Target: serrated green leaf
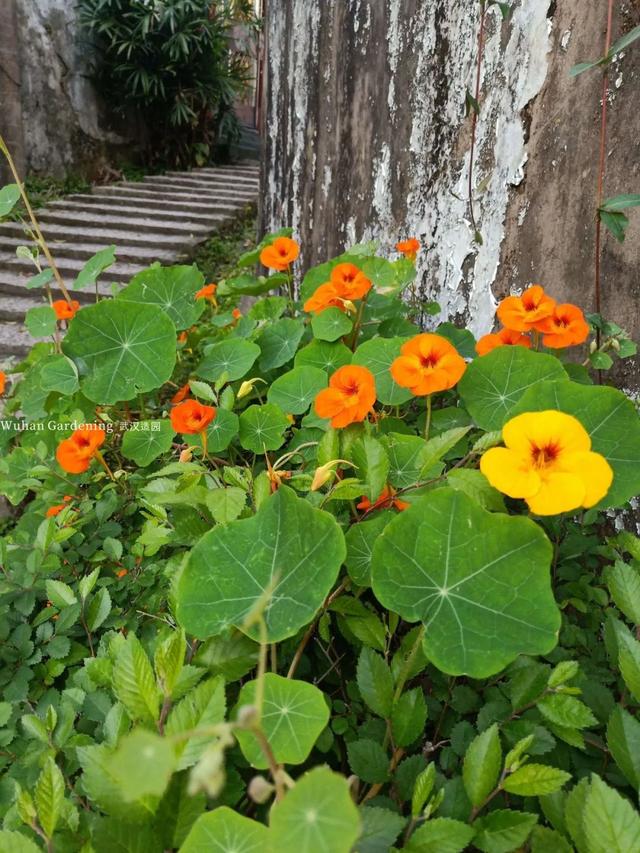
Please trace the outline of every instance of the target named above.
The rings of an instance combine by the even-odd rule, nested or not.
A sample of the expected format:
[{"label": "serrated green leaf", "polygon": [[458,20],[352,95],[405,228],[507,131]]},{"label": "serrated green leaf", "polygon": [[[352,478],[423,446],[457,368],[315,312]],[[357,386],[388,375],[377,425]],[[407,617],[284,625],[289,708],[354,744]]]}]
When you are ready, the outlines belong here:
[{"label": "serrated green leaf", "polygon": [[407,746],[423,734],[427,715],[427,708],[422,688],[417,687],[403,693],[394,704],[391,713],[392,732],[395,744],[401,747]]},{"label": "serrated green leaf", "polygon": [[64,583],[53,579],[47,579],[45,585],[47,596],[54,606],[59,608],[63,608],[77,603],[77,599],[75,594],[71,587]]},{"label": "serrated green leaf", "polygon": [[473,824],[476,834],[473,840],[474,845],[484,853],[510,853],[523,845],[538,820],[538,816],[534,814],[512,810],[496,810],[483,817],[476,819]]},{"label": "serrated green leaf", "polygon": [[609,719],[607,726],[607,744],[614,760],[632,786],[637,790],[640,789],[640,723],[620,706],[616,706]]},{"label": "serrated green leaf", "polygon": [[246,505],[246,500],[247,496],[245,491],[237,487],[224,487],[215,489],[209,490],[206,497],[206,504],[215,521],[220,524],[225,524],[238,518]]},{"label": "serrated green leaf", "polygon": [[347,752],[351,771],[363,781],[372,784],[380,784],[386,782],[389,777],[389,757],[378,742],[368,738],[363,738],[347,743]]},{"label": "serrated green leaf", "polygon": [[358,660],[357,671],[357,684],[363,698],[368,707],[376,714],[385,719],[389,718],[392,711],[394,687],[391,671],[382,657],[370,648],[363,647]]},{"label": "serrated green leaf", "polygon": [[495,724],[475,738],[469,747],[464,758],[463,769],[463,780],[467,794],[473,806],[480,806],[495,787],[498,781],[502,764],[502,749],[497,725]]},{"label": "serrated green leaf", "polygon": [[640,849],[640,817],[631,804],[616,791],[607,785],[594,773],[591,778],[591,784],[585,800],[583,821],[588,853],[627,853]]},{"label": "serrated green leaf", "polygon": [[531,763],[523,766],[507,777],[503,784],[503,788],[510,793],[525,797],[532,796],[539,796],[552,793],[558,790],[571,778],[570,774],[556,768],[538,764]]},{"label": "serrated green leaf", "polygon": [[542,698],[537,704],[538,709],[549,722],[562,727],[579,729],[595,725],[597,720],[589,708],[582,702],[574,696],[563,694],[555,694]]},{"label": "serrated green leaf", "polygon": [[467,849],[475,834],[474,828],[460,821],[442,817],[429,820],[414,831],[409,841],[403,848],[408,853],[460,853]]},{"label": "serrated green leaf", "polygon": [[132,719],[155,723],[158,717],[160,699],[150,662],[142,646],[133,633],[129,633],[125,642],[119,645],[113,669],[113,684],[114,690],[120,702],[124,705]]},{"label": "serrated green leaf", "polygon": [[[170,737],[223,723],[226,707],[226,703],[223,678],[218,676],[207,680],[190,690],[184,698],[174,706],[169,714],[165,727],[165,734]],[[212,736],[204,734],[177,739],[175,749],[177,761],[177,770],[182,770],[195,764],[212,741]]]},{"label": "serrated green leaf", "polygon": [[65,786],[63,775],[53,758],[49,757],[44,766],[36,783],[34,796],[39,822],[48,839],[52,837],[58,824],[63,806]]},{"label": "serrated green leaf", "polygon": [[640,573],[632,567],[617,560],[614,566],[608,569],[606,575],[607,585],[614,601],[618,607],[633,624],[640,624]]}]

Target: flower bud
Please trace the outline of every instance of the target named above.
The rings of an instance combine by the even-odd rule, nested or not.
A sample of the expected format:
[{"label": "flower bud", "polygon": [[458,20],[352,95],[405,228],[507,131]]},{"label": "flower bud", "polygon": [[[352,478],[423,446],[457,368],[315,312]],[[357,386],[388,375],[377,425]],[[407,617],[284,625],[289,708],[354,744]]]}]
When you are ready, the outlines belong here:
[{"label": "flower bud", "polygon": [[191,448],[186,448],[180,453],[179,460],[180,463],[187,463],[191,461],[192,457],[192,452]]},{"label": "flower bud", "polygon": [[352,465],[348,460],[336,459],[328,462],[318,467],[315,472],[311,487],[311,491],[317,491],[328,481],[331,476],[333,467],[341,463],[343,464]]},{"label": "flower bud", "polygon": [[238,709],[237,716],[237,724],[242,728],[250,728],[258,722],[258,709],[252,705],[243,705]]},{"label": "flower bud", "polygon": [[263,804],[267,802],[273,794],[275,787],[262,776],[259,775],[252,778],[249,783],[247,790],[247,793],[250,799],[259,804]]}]

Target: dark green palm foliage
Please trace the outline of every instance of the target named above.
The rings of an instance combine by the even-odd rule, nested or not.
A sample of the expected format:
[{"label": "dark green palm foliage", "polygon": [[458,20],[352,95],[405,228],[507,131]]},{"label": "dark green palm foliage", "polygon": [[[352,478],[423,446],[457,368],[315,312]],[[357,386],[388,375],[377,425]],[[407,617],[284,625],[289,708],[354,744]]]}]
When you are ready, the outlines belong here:
[{"label": "dark green palm foliage", "polygon": [[145,123],[148,138],[147,157],[150,163],[165,162],[186,165],[208,161],[215,143],[235,142],[239,136],[239,126],[233,111],[233,102],[250,81],[250,37],[240,46],[231,43],[231,30],[237,23],[244,24],[248,33],[254,33],[259,25],[253,14],[250,0],[230,0],[214,3],[209,0],[80,0],[79,12],[81,23],[94,39],[98,50],[95,75],[99,88],[114,111],[124,117],[135,114]]}]

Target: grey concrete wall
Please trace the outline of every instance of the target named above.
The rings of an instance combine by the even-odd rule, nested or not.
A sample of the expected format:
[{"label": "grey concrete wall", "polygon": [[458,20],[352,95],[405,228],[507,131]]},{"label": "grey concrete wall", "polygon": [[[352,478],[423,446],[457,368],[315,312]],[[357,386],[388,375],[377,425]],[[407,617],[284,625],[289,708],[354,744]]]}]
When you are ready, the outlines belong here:
[{"label": "grey concrete wall", "polygon": [[126,146],[127,137],[109,126],[106,111],[90,80],[91,46],[78,26],[75,0],[3,0],[0,4],[0,42],[1,76],[6,77],[8,68],[12,79],[11,88],[0,80],[2,107],[0,111],[0,129],[16,152],[22,146],[22,168],[31,173],[61,177],[70,172],[82,172],[90,177],[96,176],[106,165],[115,147]]},{"label": "grey concrete wall", "polygon": [[[416,236],[430,249],[419,258],[419,277],[424,295],[439,300],[447,317],[465,322],[477,335],[491,328],[496,301],[511,289],[539,280],[554,294],[593,309],[592,265],[601,81],[598,71],[572,81],[567,74],[574,62],[597,58],[603,51],[607,3],[576,0],[514,0],[511,19],[504,23],[496,6],[488,11],[474,187],[476,216],[483,244],[476,243],[470,222],[467,186],[470,157],[470,119],[464,115],[465,92],[474,88],[480,3],[476,0],[274,0],[269,4],[267,28],[268,81],[266,131],[265,195],[262,214],[264,228],[292,225],[301,239],[305,266],[319,262],[358,240],[376,238],[390,251],[399,237]],[[613,67],[607,195],[640,191],[640,42],[621,55]],[[603,284],[605,313],[640,336],[640,317],[638,313],[640,214],[635,215],[623,247],[605,238]],[[640,1],[617,2],[616,36],[640,22]]]}]

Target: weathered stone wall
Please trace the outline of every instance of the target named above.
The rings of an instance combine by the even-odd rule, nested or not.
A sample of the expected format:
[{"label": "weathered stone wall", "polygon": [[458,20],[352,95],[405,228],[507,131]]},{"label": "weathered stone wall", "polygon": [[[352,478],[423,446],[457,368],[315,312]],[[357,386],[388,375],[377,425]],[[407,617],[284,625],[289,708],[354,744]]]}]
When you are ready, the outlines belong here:
[{"label": "weathered stone wall", "polygon": [[[496,299],[534,280],[544,282],[553,293],[592,308],[594,215],[601,77],[596,71],[572,81],[567,74],[576,61],[597,58],[603,51],[607,3],[578,0],[514,0],[511,18],[504,24],[495,5],[488,13],[474,179],[476,216],[483,244],[475,242],[469,216],[467,188],[471,121],[465,114],[465,91],[474,89],[480,3],[474,0],[275,0],[269,4],[267,28],[268,79],[266,133],[265,195],[262,216],[264,229],[292,224],[303,244],[303,265],[315,264],[359,239],[378,238],[390,251],[398,238],[415,235],[431,248],[419,258],[419,275],[424,294],[439,301],[448,317],[465,321],[478,335],[491,327]],[[640,44],[635,45],[614,65],[606,195],[640,190]],[[638,310],[640,218],[637,213],[622,248],[605,238],[603,284],[605,313],[640,335]],[[617,35],[640,22],[640,2],[619,2],[614,31]]]},{"label": "weathered stone wall", "polygon": [[24,165],[29,173],[61,177],[70,172],[82,172],[91,177],[96,176],[108,161],[114,147],[126,145],[128,135],[117,132],[109,126],[104,107],[90,80],[91,46],[78,26],[76,0],[2,0],[0,14],[13,19],[16,24],[12,35],[5,29],[0,36],[0,46],[7,48],[11,40],[14,57],[11,63],[13,86],[11,91],[2,90],[3,98],[0,113],[0,130],[5,136],[14,138],[13,148],[19,148],[18,136],[23,142]]}]

